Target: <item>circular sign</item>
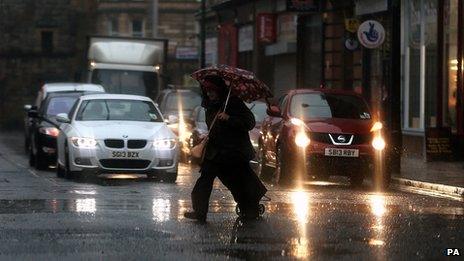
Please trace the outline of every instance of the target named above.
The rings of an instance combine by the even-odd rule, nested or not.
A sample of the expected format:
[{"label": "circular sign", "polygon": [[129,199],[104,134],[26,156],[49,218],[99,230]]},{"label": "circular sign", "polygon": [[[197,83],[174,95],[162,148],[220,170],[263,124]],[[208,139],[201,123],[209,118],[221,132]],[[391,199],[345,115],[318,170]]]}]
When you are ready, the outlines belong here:
[{"label": "circular sign", "polygon": [[383,26],[378,22],[374,20],[367,20],[360,25],[357,33],[359,41],[364,47],[371,49],[376,48],[383,44],[383,43],[385,39],[385,30]]},{"label": "circular sign", "polygon": [[346,39],[344,44],[346,49],[351,50],[349,51],[353,51],[357,49],[358,49],[359,45],[358,39],[357,41],[356,39],[349,37],[351,38]]}]

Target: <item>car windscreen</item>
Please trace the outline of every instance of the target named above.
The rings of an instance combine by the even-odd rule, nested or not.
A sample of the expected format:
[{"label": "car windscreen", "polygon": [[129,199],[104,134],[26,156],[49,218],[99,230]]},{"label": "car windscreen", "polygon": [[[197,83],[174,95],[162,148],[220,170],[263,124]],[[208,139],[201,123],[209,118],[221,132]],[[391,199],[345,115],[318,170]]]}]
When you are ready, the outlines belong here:
[{"label": "car windscreen", "polygon": [[193,111],[194,108],[200,105],[201,101],[201,96],[198,94],[194,92],[174,92],[169,94],[168,94],[166,98],[166,104],[164,107],[164,112],[169,111],[178,111],[181,109],[184,111]]},{"label": "car windscreen", "polygon": [[146,96],[155,97],[158,95],[157,86],[157,74],[154,72],[134,71],[128,70],[120,70],[98,69],[94,69],[92,75],[92,83],[101,84],[105,89],[106,93],[125,94],[129,94]]},{"label": "car windscreen", "polygon": [[256,103],[251,105],[251,111],[254,115],[256,123],[261,123],[264,119],[266,116],[267,105],[264,103]]},{"label": "car windscreen", "polygon": [[305,120],[309,120],[319,118],[332,118],[355,119],[361,119],[366,120],[372,118],[366,104],[362,98],[352,95],[351,95],[316,93],[311,93],[309,94],[297,94],[292,97],[290,108],[290,114],[295,117]]},{"label": "car windscreen", "polygon": [[148,101],[115,99],[98,99],[94,100],[84,100],[79,107],[76,117],[76,121],[132,121],[155,122],[163,122],[162,118],[158,111],[155,107],[154,104]]},{"label": "car windscreen", "polygon": [[73,97],[61,96],[63,97],[54,97],[50,98],[46,106],[45,111],[45,115],[50,116],[55,116],[61,113],[64,113],[69,114],[70,111],[74,104],[78,98],[77,96]]}]

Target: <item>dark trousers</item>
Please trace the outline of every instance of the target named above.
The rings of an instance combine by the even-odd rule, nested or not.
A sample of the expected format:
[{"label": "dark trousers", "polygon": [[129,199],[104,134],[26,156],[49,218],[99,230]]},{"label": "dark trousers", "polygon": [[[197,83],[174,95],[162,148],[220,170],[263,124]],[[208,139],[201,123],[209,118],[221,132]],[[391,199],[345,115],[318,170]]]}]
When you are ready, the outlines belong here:
[{"label": "dark trousers", "polygon": [[217,176],[223,184],[230,190],[234,199],[240,206],[249,205],[257,205],[260,199],[265,192],[258,198],[253,196],[245,188],[250,184],[243,184],[247,182],[247,175],[255,175],[250,166],[248,161],[242,161],[220,160],[214,159],[216,160],[205,160],[202,165],[201,172],[201,176],[198,178],[191,194],[193,208],[195,212],[205,216],[208,211],[209,200],[213,186],[214,180]]}]

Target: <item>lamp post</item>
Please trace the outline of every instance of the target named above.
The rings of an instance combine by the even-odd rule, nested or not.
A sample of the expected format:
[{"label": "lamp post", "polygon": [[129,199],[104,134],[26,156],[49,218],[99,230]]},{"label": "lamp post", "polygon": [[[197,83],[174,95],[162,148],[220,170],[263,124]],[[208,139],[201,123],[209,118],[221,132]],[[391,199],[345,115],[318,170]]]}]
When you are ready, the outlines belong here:
[{"label": "lamp post", "polygon": [[201,0],[201,8],[200,13],[201,11],[200,18],[200,68],[204,68],[206,65],[206,57],[205,53],[206,53],[205,47],[206,31],[205,19],[206,15],[205,16],[206,10],[206,0]]}]

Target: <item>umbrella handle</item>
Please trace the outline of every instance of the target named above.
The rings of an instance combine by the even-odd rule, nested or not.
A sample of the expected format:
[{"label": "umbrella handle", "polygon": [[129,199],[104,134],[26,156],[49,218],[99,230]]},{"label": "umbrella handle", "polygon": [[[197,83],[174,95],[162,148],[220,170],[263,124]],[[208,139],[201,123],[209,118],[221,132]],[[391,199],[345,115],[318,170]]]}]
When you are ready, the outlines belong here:
[{"label": "umbrella handle", "polygon": [[226,110],[226,108],[228,104],[231,93],[231,89],[233,88],[229,87],[229,91],[226,99],[226,103],[225,101],[223,112],[227,111]]}]

